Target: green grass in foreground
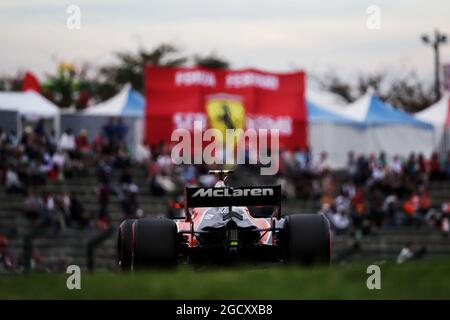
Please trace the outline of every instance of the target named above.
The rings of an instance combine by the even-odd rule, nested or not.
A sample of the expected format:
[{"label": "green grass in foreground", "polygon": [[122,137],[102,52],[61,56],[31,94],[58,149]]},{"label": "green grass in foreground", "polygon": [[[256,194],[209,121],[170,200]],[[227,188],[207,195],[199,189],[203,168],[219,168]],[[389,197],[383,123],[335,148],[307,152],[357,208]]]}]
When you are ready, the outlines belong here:
[{"label": "green grass in foreground", "polygon": [[136,273],[132,274],[108,273],[82,274],[81,290],[67,290],[66,285],[67,275],[35,274],[28,275],[0,276],[0,299],[450,299],[450,259],[421,261],[400,265],[388,263],[381,265],[381,290],[368,290],[366,286],[367,275],[366,270],[368,264],[356,264],[345,266],[334,266],[327,268],[300,269],[291,267],[257,268],[252,267],[215,270],[196,270],[186,267],[180,267],[177,271]]}]

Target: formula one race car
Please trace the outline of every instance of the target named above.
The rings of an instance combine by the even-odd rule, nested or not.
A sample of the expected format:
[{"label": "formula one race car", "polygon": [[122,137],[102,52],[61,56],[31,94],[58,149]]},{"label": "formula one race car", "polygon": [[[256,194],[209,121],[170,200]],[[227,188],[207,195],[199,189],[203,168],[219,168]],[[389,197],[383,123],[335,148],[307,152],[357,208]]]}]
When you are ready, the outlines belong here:
[{"label": "formula one race car", "polygon": [[[219,175],[219,180],[213,188],[185,187],[184,204],[177,204],[184,209],[185,217],[178,221],[167,218],[145,218],[133,220],[126,220],[121,223],[118,234],[118,249],[119,265],[122,270],[131,270],[142,267],[158,267],[175,265],[180,262],[199,263],[225,263],[241,260],[248,262],[266,261],[311,264],[316,263],[329,264],[331,253],[329,223],[324,216],[317,214],[299,214],[289,215],[283,218],[281,214],[281,186],[247,187],[234,188],[226,185],[227,176],[232,170],[211,170],[210,172]],[[249,209],[251,207],[270,206],[274,208],[272,215],[266,218],[256,218],[251,215]]]}]

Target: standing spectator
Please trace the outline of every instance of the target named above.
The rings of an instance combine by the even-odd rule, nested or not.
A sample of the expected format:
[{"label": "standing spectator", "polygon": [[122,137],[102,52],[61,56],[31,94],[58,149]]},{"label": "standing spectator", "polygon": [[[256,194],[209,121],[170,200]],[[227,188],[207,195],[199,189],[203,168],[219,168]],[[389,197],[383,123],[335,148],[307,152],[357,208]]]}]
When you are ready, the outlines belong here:
[{"label": "standing spectator", "polygon": [[99,219],[105,221],[105,222],[109,222],[109,209],[110,197],[111,193],[110,188],[107,184],[103,183],[101,183],[97,189],[97,195],[99,206]]},{"label": "standing spectator", "polygon": [[347,173],[350,179],[354,180],[357,172],[357,163],[355,157],[355,155],[353,151],[349,151],[348,154],[347,159],[347,163],[346,167]]},{"label": "standing spectator", "polygon": [[46,128],[44,119],[39,119],[35,126],[34,130],[34,134],[39,137],[43,137],[45,136],[47,132],[46,133]]},{"label": "standing spectator", "polygon": [[109,143],[113,143],[115,140],[115,122],[113,117],[111,117],[107,120],[109,121],[103,126],[102,131],[104,136],[108,139]]},{"label": "standing spectator", "polygon": [[434,151],[429,162],[430,176],[430,180],[441,180],[441,171],[439,157],[437,153],[435,152]]},{"label": "standing spectator", "polygon": [[416,173],[417,173],[418,169],[416,162],[416,158],[414,153],[411,153],[409,156],[407,161],[405,165],[405,171],[407,175],[411,177],[415,177]]},{"label": "standing spectator", "polygon": [[450,181],[450,151],[448,151],[447,156],[444,162],[444,164],[442,169],[444,176],[445,174],[446,179],[449,179]]},{"label": "standing spectator", "polygon": [[121,143],[125,143],[127,134],[128,132],[128,127],[124,121],[123,118],[119,117],[117,121],[117,123],[114,129],[115,134],[116,136],[117,142]]},{"label": "standing spectator", "polygon": [[57,200],[57,204],[61,214],[61,219],[63,219],[65,225],[70,226],[72,221],[71,220],[71,197],[69,192],[65,191],[64,191]]},{"label": "standing spectator", "polygon": [[366,181],[369,176],[370,173],[369,164],[367,160],[364,156],[365,155],[360,155],[357,160],[356,169],[357,167],[355,178],[355,182],[357,185],[361,185]]},{"label": "standing spectator", "polygon": [[427,173],[428,171],[428,165],[427,161],[425,157],[422,153],[420,153],[417,160],[418,164],[419,171],[422,175]]}]

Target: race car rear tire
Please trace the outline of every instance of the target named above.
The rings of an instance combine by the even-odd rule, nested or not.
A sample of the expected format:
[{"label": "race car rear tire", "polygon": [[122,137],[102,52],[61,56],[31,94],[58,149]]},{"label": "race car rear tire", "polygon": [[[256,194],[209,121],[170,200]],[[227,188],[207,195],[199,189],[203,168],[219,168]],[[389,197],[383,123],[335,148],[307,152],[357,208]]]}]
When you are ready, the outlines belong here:
[{"label": "race car rear tire", "polygon": [[133,253],[133,269],[151,267],[164,267],[176,265],[178,258],[177,228],[174,221],[166,218],[143,218],[135,221],[133,225],[134,252]]},{"label": "race car rear tire", "polygon": [[119,266],[121,270],[130,270],[132,262],[132,225],[135,220],[133,219],[125,220],[120,224],[118,234],[118,242],[117,246],[118,258]]},{"label": "race car rear tire", "polygon": [[330,233],[328,220],[323,215],[315,214],[294,214],[286,217],[284,224],[285,244],[285,254],[287,262],[298,263],[305,265],[316,264],[329,264],[331,260],[331,254]]}]

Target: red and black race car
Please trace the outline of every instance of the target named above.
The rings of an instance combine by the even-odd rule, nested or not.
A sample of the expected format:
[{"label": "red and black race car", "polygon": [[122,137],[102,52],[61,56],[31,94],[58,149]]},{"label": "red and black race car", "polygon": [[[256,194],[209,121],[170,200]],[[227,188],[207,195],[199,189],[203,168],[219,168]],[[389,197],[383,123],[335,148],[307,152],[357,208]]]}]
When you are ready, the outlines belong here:
[{"label": "red and black race car", "polygon": [[[324,216],[317,214],[297,214],[281,217],[281,186],[245,187],[233,188],[226,184],[227,175],[232,172],[228,170],[211,170],[220,177],[214,188],[185,187],[184,214],[183,219],[156,218],[147,218],[123,221],[119,227],[118,240],[118,249],[119,265],[122,270],[131,270],[141,267],[155,267],[175,265],[180,262],[199,263],[227,263],[240,260],[249,262],[266,261],[291,262],[304,264],[321,263],[326,264],[330,263],[331,250],[329,224]],[[275,209],[269,218],[254,218],[250,212],[249,207],[270,206]]]}]

